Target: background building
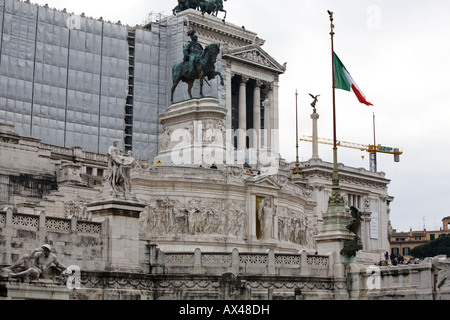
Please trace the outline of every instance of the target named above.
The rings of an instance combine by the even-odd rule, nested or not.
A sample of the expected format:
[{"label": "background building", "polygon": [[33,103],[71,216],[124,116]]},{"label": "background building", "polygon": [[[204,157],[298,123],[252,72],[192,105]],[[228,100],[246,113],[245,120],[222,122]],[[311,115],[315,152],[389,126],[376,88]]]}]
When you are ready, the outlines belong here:
[{"label": "background building", "polygon": [[[17,0],[0,0],[0,118],[8,124],[12,124],[20,135],[38,138],[45,143],[63,147],[81,146],[86,151],[105,154],[107,145],[114,139],[120,139],[125,150],[132,150],[136,158],[151,160],[158,154],[158,137],[160,130],[158,115],[165,112],[170,101],[171,75],[172,66],[181,60],[183,46],[189,39],[186,32],[194,27],[199,35],[199,42],[204,46],[212,42],[221,43],[223,53],[217,64],[217,69],[227,76],[226,88],[219,87],[216,79],[212,81],[205,94],[219,99],[220,105],[228,109],[227,129],[242,129],[242,133],[250,129],[267,128],[278,129],[278,76],[286,70],[260,47],[265,43],[255,33],[230,24],[204,18],[199,11],[189,10],[189,18],[185,12],[157,21],[149,21],[147,25],[132,27],[68,13]],[[236,148],[247,149],[249,143],[242,134],[232,142]],[[175,94],[175,102],[189,98],[182,85]],[[262,104],[266,97],[271,103],[270,114],[266,115]],[[265,145],[271,144],[266,137]]]},{"label": "background building", "polygon": [[[5,267],[34,248],[37,242],[49,242],[63,261],[80,267],[83,271],[85,293],[73,294],[76,298],[108,299],[135,294],[141,298],[215,298],[219,297],[264,298],[268,296],[320,298],[359,296],[360,292],[347,292],[347,281],[335,266],[337,252],[317,253],[316,236],[321,229],[332,191],[333,164],[321,160],[316,151],[310,160],[298,164],[284,162],[279,155],[278,116],[282,111],[278,101],[279,78],[286,69],[261,48],[265,42],[256,33],[191,9],[143,26],[131,27],[74,15],[16,0],[5,0],[1,2],[0,85],[0,111],[5,123],[0,123],[0,203],[4,209],[0,213],[0,225],[2,234],[0,264]],[[355,205],[363,213],[359,235],[363,245],[356,258],[351,282],[365,283],[366,270],[360,265],[377,263],[389,249],[388,233],[391,197],[388,192],[389,181],[384,174],[338,164],[341,191],[347,209]],[[214,115],[214,129],[227,134],[222,144],[231,145],[233,159],[243,156],[245,161],[258,169],[261,149],[275,154],[277,171],[270,174],[260,174],[245,167],[244,162],[221,163],[215,168],[189,164],[176,165],[168,162],[156,167],[154,159],[164,151],[159,145],[163,122],[170,117],[173,127],[195,122],[202,129]],[[223,74],[225,83],[222,87],[215,78],[205,88],[206,99],[188,99],[187,87],[182,85],[175,91],[174,104],[170,105],[171,67],[183,58],[182,50],[192,29],[196,29],[201,45],[220,43],[221,51],[215,68]],[[101,201],[112,201],[103,187],[108,169],[107,151],[114,139],[119,139],[124,151],[131,151],[137,160],[129,171],[135,197],[130,205],[117,211],[102,208]],[[118,288],[100,288],[98,279],[106,273],[117,281]],[[237,275],[249,278],[251,287],[240,287],[243,281],[233,281]],[[429,296],[430,281],[419,284],[427,292],[409,293]],[[235,292],[225,292],[229,275]],[[124,285],[120,279],[127,276],[133,272],[132,280]],[[172,107],[194,112],[172,114]],[[193,289],[192,283],[201,278],[202,288]],[[201,132],[197,135],[202,146],[208,141]],[[184,293],[175,288],[181,282],[185,284]],[[209,113],[203,118],[194,118],[202,112]],[[297,164],[302,173],[292,173]],[[431,264],[421,271],[431,273]],[[219,109],[221,118],[210,111]],[[109,271],[125,272],[119,275]]]},{"label": "background building", "polygon": [[391,255],[401,255],[405,257],[411,258],[410,251],[416,247],[427,243],[438,238],[443,237],[450,234],[449,226],[450,222],[450,216],[442,219],[443,226],[440,230],[428,231],[424,229],[423,231],[413,231],[411,227],[410,232],[398,232],[394,229],[390,237]]},{"label": "background building", "polygon": [[[140,26],[125,26],[15,0],[1,0],[0,5],[0,84],[0,118],[21,137],[32,137],[30,141],[38,141],[58,155],[85,153],[96,155],[91,158],[99,159],[104,155],[114,139],[119,139],[124,150],[132,150],[134,158],[152,162],[160,150],[158,138],[162,128],[157,117],[166,112],[169,105],[172,82],[171,67],[183,58],[182,49],[189,39],[187,32],[194,28],[203,47],[213,42],[222,45],[215,69],[221,72],[225,80],[225,86],[220,86],[217,77],[204,87],[206,96],[213,96],[227,112],[225,120],[227,144],[243,156],[245,161],[255,167],[259,165],[259,151],[265,149],[279,157],[278,116],[281,111],[278,100],[279,77],[285,72],[286,66],[277,62],[262,47],[265,41],[254,32],[194,10],[189,10]],[[349,168],[340,164],[342,187],[347,207],[355,205],[365,212],[361,233],[365,250],[359,254],[362,261],[377,261],[388,248],[389,203],[394,199],[388,193],[389,180],[381,173],[372,173],[362,169]],[[295,194],[297,188],[301,195],[315,202],[304,209],[314,223],[307,227],[320,231],[322,214],[326,212],[328,199],[331,193],[331,179],[332,165],[323,161],[315,154],[312,160],[301,164],[302,176],[292,176],[292,165],[280,161],[281,166],[275,180],[284,183]],[[30,165],[16,161],[12,172],[8,167],[2,172],[1,195],[4,203],[15,205],[28,200],[14,197],[23,194],[26,185],[35,185],[39,198],[57,188],[62,167],[56,166],[49,174],[36,170],[26,176],[16,174]],[[77,182],[94,187],[101,182],[105,170],[103,162],[91,161],[72,164],[73,160],[64,156],[62,165],[76,166]],[[175,92],[174,103],[188,99],[186,84],[180,84]],[[280,226],[290,213],[289,205],[282,205],[285,217],[281,217]],[[256,200],[248,198],[249,207],[253,208]],[[198,95],[198,82],[192,91]],[[82,201],[91,201],[91,196],[86,196]],[[257,150],[256,154],[249,154],[250,149]],[[59,212],[50,207],[47,212]],[[249,231],[256,236],[257,229]]]},{"label": "background building", "polygon": [[49,144],[64,147],[80,146],[91,152],[104,153],[112,139],[120,139],[127,150],[134,150],[136,156],[149,159],[156,156],[158,129],[157,115],[162,107],[167,105],[166,93],[167,85],[165,81],[167,70],[167,26],[156,24],[146,30],[75,15],[17,0],[1,0],[0,8],[0,118],[8,124],[12,124],[20,135],[36,137]]}]

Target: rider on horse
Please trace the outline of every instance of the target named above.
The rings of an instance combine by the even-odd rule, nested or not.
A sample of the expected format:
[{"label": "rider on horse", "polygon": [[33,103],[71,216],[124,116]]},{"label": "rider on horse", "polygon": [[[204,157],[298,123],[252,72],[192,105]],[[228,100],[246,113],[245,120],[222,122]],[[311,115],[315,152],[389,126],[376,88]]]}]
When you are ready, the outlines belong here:
[{"label": "rider on horse", "polygon": [[190,36],[191,40],[191,41],[186,44],[183,50],[184,58],[185,61],[189,61],[189,72],[192,73],[196,64],[198,60],[202,55],[204,50],[201,44],[197,42],[198,38],[195,32],[197,32],[193,29],[188,32],[188,36]]}]

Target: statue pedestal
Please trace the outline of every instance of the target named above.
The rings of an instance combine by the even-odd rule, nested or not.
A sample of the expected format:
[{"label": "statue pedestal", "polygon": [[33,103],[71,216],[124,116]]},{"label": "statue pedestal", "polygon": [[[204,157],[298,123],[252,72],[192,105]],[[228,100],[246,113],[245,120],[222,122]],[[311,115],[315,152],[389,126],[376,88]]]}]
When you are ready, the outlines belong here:
[{"label": "statue pedestal", "polygon": [[345,248],[345,243],[354,239],[354,234],[350,233],[346,226],[350,224],[351,217],[345,208],[344,203],[340,204],[329,204],[327,212],[323,214],[324,223],[320,233],[315,238],[317,243],[318,253],[321,255],[328,255],[332,256],[333,265],[332,266],[332,271],[336,284],[335,299],[339,300],[350,298],[346,289],[346,266],[354,262],[355,257],[348,257],[345,255],[341,255],[341,251]]},{"label": "statue pedestal", "polygon": [[90,211],[94,220],[100,218],[107,220],[107,230],[109,237],[106,256],[107,262],[107,271],[130,272],[142,272],[139,262],[139,219],[140,213],[144,210],[145,205],[135,201],[116,199],[112,199],[102,200],[88,204],[88,211]]},{"label": "statue pedestal", "polygon": [[2,293],[0,296],[0,300],[70,300],[69,296],[71,291],[66,285],[59,285],[55,284],[49,279],[34,281],[27,283],[23,283],[18,280],[6,281],[8,280],[0,280],[0,287],[2,287]]},{"label": "statue pedestal", "polygon": [[209,167],[214,164],[219,165],[227,163],[227,154],[225,145],[226,137],[226,131],[224,122],[227,112],[225,108],[219,106],[218,100],[213,98],[204,98],[202,99],[194,99],[174,104],[169,107],[166,113],[159,116],[160,123],[164,126],[159,138],[159,155],[154,159],[155,163],[161,162],[162,165],[192,165]]}]

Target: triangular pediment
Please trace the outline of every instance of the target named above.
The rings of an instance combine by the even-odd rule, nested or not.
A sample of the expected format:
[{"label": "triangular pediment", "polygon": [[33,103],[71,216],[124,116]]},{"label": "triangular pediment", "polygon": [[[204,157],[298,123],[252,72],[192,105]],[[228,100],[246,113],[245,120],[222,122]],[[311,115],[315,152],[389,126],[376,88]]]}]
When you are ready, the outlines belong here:
[{"label": "triangular pediment", "polygon": [[254,186],[262,187],[278,189],[281,189],[281,185],[277,183],[274,179],[269,176],[265,176],[258,179],[259,178],[257,178],[251,181],[249,181],[247,182],[256,185]]},{"label": "triangular pediment", "polygon": [[274,58],[270,56],[267,52],[263,50],[256,41],[254,44],[238,48],[226,50],[228,49],[223,49],[222,55],[224,58],[229,59],[236,60],[241,62],[259,67],[265,68],[280,74],[284,73],[286,70],[286,63],[283,65],[279,64]]}]

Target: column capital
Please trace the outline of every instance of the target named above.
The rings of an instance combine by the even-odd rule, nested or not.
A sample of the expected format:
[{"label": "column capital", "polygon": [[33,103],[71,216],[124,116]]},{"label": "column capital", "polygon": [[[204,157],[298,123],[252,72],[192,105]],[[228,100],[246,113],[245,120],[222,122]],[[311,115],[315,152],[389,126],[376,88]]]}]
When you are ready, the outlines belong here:
[{"label": "column capital", "polygon": [[246,85],[250,79],[249,77],[245,76],[241,76],[241,85],[244,85],[242,84]]},{"label": "column capital", "polygon": [[255,88],[259,88],[260,89],[265,83],[264,81],[260,80],[255,80]]},{"label": "column capital", "polygon": [[273,82],[266,82],[265,85],[264,94],[267,95],[271,92],[273,92]]}]

